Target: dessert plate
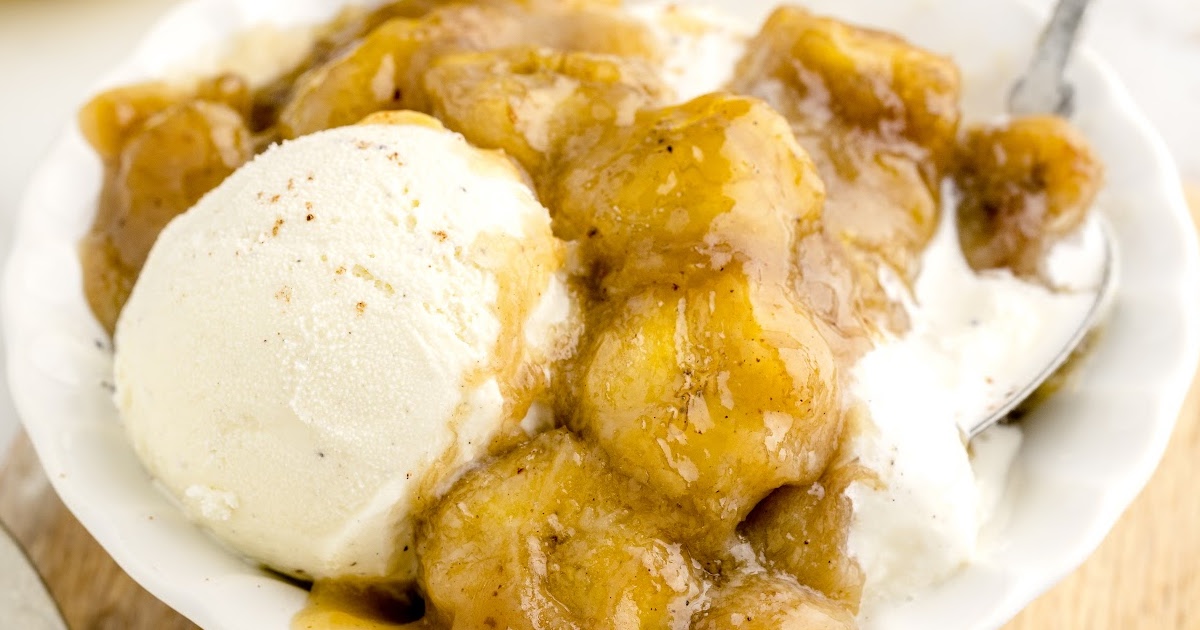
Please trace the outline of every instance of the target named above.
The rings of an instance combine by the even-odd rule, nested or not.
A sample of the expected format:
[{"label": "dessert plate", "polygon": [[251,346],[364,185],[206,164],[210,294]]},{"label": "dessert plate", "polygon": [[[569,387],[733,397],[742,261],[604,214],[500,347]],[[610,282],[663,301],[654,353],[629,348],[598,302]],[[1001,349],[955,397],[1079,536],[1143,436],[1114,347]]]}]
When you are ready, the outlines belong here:
[{"label": "dessert plate", "polygon": [[[1165,447],[1200,354],[1200,266],[1195,233],[1170,155],[1103,63],[1084,50],[1069,75],[1077,90],[1076,122],[1106,160],[1108,179],[1098,205],[1117,231],[1123,279],[1112,316],[1073,384],[1030,415],[1007,495],[1007,517],[993,524],[977,557],[954,578],[871,621],[867,630],[918,628],[995,629],[1084,560],[1098,544],[1150,476]],[[207,630],[284,630],[305,601],[303,589],[242,561],[195,528],[145,474],[125,439],[110,398],[111,348],[83,300],[75,245],[90,223],[101,180],[101,164],[70,123],[29,184],[4,280],[3,318],[10,383],[17,408],[52,483],[68,507],[126,571],[151,592]],[[1008,86],[1025,64],[1042,21],[1032,10],[1011,0],[809,0],[806,4],[817,11],[900,33],[919,44],[954,57],[963,70],[966,115],[974,120],[1001,114]],[[159,76],[185,65],[196,68],[212,61],[232,34],[262,24],[306,24],[331,16],[342,3],[332,0],[193,0],[179,6],[154,27],[131,58],[102,82],[102,86]],[[711,0],[697,4],[728,13],[754,27],[774,5],[774,0]]]}]

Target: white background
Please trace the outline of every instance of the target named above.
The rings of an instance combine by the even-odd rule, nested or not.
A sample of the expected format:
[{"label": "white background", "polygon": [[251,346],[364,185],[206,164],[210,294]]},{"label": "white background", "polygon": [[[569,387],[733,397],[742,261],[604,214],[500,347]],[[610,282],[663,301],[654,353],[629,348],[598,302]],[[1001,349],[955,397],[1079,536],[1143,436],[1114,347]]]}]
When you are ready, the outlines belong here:
[{"label": "white background", "polygon": [[[71,122],[74,110],[87,96],[94,79],[125,56],[148,26],[175,2],[171,0],[0,0],[0,254],[6,256],[14,215],[27,179],[60,129]],[[1200,183],[1200,4],[1197,0],[1096,0],[1085,39],[1111,63],[1172,148],[1188,181]],[[2,379],[0,378],[0,460],[18,424]],[[1051,0],[1028,0],[1042,7],[1051,6]]]}]

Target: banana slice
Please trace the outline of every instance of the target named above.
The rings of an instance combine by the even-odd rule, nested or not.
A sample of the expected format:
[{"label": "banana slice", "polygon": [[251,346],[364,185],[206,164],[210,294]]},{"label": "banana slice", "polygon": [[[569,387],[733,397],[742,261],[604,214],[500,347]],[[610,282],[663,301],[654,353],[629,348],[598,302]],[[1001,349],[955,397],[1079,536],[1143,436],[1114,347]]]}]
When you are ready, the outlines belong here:
[{"label": "banana slice", "polygon": [[556,189],[545,198],[554,218],[554,230],[561,239],[580,241],[592,262],[607,268],[625,265],[623,285],[650,277],[663,278],[684,268],[721,266],[735,256],[749,267],[759,263],[785,275],[797,237],[818,229],[824,188],[809,157],[797,144],[786,121],[761,101],[716,92],[673,107],[642,112],[629,127],[612,127],[599,142],[576,155],[568,155]]},{"label": "banana slice", "polygon": [[424,529],[420,547],[426,593],[432,609],[453,621],[454,627],[475,628],[686,628],[706,588],[701,568],[682,547],[662,537],[649,507],[635,510],[622,500],[631,481],[611,473],[599,454],[562,429],[543,434],[459,481],[432,513]]},{"label": "banana slice", "polygon": [[702,274],[681,285],[655,285],[611,309],[591,325],[593,330],[574,370],[575,395],[568,407],[570,426],[601,446],[617,470],[644,483],[730,532],[760,499],[783,484],[808,484],[818,479],[836,449],[841,424],[835,367],[831,351],[808,315],[781,290],[751,282],[737,269]]}]

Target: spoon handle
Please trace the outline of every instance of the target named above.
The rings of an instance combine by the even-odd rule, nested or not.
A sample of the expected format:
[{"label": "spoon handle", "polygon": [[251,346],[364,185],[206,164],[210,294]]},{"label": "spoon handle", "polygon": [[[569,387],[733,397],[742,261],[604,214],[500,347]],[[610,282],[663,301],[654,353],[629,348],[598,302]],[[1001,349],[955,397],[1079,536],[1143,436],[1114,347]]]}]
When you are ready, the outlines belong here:
[{"label": "spoon handle", "polygon": [[1039,39],[1036,50],[1030,65],[1023,77],[1015,84],[1009,96],[1009,111],[1015,114],[1055,113],[1066,116],[1070,115],[1073,109],[1073,89],[1063,78],[1064,70],[1073,50],[1082,21],[1091,0],[1059,0],[1050,19]]}]

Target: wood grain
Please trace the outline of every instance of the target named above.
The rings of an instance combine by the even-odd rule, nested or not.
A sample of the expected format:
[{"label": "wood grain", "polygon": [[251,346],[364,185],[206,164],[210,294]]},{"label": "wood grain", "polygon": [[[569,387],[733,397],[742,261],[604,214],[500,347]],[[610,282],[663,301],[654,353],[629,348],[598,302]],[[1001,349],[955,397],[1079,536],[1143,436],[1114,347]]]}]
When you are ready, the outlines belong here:
[{"label": "wood grain", "polygon": [[197,627],[152,596],[130,579],[102,549],[65,507],[51,488],[26,436],[22,433],[17,439],[4,467],[0,469],[0,520],[7,524],[38,567],[72,630],[193,630]]},{"label": "wood grain", "polygon": [[[1195,488],[1200,479],[1200,377],[1193,384],[1168,451],[1155,476],[1095,554],[1079,570],[1024,611],[1005,630],[1083,629],[1092,630],[1200,630],[1200,503]],[[50,488],[26,437],[20,436],[0,473],[0,520],[8,524],[39,567],[72,630],[195,630],[194,626],[130,580],[71,515]],[[1200,216],[1200,187],[1188,190],[1194,218]]]}]

